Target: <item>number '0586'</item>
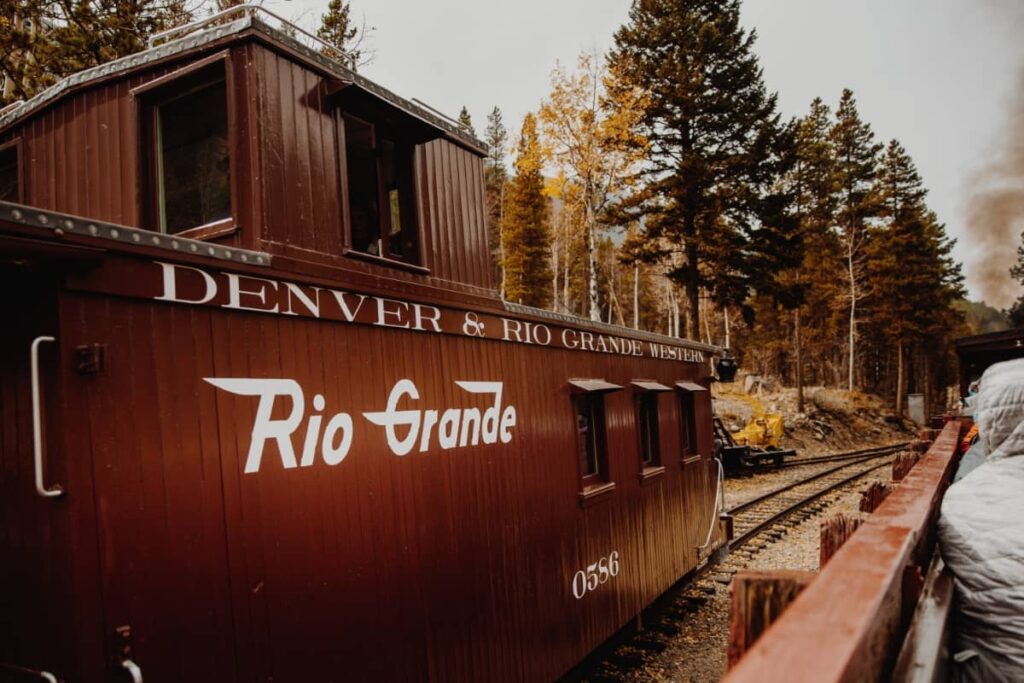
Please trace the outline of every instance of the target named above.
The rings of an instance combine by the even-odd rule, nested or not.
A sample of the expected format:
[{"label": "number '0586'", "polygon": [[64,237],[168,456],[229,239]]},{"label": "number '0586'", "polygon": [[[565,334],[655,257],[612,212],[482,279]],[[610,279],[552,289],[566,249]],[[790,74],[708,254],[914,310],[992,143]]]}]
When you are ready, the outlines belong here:
[{"label": "number '0586'", "polygon": [[618,551],[613,551],[606,557],[602,557],[598,562],[588,565],[586,569],[578,571],[574,575],[572,583],[572,592],[575,599],[580,599],[606,582],[619,574],[619,555]]}]

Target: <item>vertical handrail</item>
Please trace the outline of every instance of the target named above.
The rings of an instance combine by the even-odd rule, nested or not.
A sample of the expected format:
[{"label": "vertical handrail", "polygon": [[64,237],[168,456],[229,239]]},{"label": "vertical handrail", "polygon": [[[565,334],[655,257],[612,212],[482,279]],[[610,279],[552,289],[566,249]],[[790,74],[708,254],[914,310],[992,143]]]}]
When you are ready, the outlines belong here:
[{"label": "vertical handrail", "polygon": [[56,485],[52,488],[47,488],[44,483],[40,396],[39,365],[39,345],[48,342],[54,342],[55,338],[51,336],[39,336],[32,341],[30,354],[31,374],[32,408],[35,487],[39,495],[46,498],[60,497],[65,492],[61,486]]}]

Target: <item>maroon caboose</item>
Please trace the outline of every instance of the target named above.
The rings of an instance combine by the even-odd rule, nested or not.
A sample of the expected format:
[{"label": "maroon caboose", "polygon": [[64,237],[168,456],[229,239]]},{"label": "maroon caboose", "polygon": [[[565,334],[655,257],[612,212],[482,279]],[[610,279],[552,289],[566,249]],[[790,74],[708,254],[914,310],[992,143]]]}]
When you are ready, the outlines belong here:
[{"label": "maroon caboose", "polygon": [[725,541],[718,517],[708,374],[718,348],[505,303],[494,291],[485,223],[481,143],[454,124],[379,87],[247,8],[171,35],[142,53],[75,75],[0,114],[0,276],[5,314],[0,392],[0,678],[145,681],[551,680],[568,670]]}]

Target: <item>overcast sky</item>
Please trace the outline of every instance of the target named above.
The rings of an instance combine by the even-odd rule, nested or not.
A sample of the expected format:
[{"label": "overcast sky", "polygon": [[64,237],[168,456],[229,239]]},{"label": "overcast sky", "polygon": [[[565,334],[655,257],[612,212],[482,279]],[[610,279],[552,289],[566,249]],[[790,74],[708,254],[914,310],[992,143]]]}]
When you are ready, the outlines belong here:
[{"label": "overcast sky", "polygon": [[[958,260],[971,261],[965,210],[973,178],[1000,147],[1011,125],[1008,109],[1024,69],[1024,0],[744,0],[743,23],[759,32],[756,46],[769,88],[778,92],[781,109],[786,116],[803,114],[815,95],[834,106],[843,87],[853,88],[862,114],[882,141],[898,137],[914,158],[930,191],[929,201],[958,242]],[[351,0],[353,11],[373,27],[374,61],[361,72],[405,97],[416,97],[453,116],[466,105],[479,133],[492,106],[501,107],[508,128],[516,132],[525,112],[536,109],[548,90],[550,73],[557,60],[571,65],[581,50],[607,51],[614,32],[627,18],[629,0]],[[328,0],[270,0],[266,6],[288,17],[302,16],[303,26],[314,27]],[[1012,262],[1015,244],[1006,244],[1006,263]],[[968,268],[970,295],[979,297]],[[991,262],[981,267],[1006,269],[1006,264]]]}]

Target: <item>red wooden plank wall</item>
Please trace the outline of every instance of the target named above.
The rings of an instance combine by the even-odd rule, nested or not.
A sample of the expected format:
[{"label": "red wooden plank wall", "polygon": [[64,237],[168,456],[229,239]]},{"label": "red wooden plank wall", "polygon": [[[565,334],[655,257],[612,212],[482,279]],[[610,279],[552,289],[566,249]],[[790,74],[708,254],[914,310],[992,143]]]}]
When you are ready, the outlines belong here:
[{"label": "red wooden plank wall", "polygon": [[[565,381],[574,377],[600,377],[624,385],[640,377],[671,383],[703,372],[699,365],[534,347],[465,338],[68,293],[61,304],[58,358],[66,377],[61,393],[68,439],[50,455],[58,472],[66,460],[80,463],[66,499],[95,509],[94,554],[94,585],[77,588],[102,599],[75,633],[91,632],[89,662],[108,661],[109,633],[118,625],[131,624],[137,658],[151,681],[322,677],[329,671],[353,678],[543,680],[560,674],[625,623],[696,563],[694,547],[704,540],[713,494],[708,458],[683,467],[679,449],[677,403],[670,394],[660,398],[663,477],[641,485],[632,392],[628,389],[606,397],[609,473],[617,488],[608,499],[581,509],[575,426]],[[243,474],[257,400],[218,391],[202,379],[212,377],[294,378],[307,394],[323,393],[328,415],[341,410],[353,414],[359,433],[343,463],[285,470],[271,445],[257,474]],[[416,382],[422,408],[488,406],[453,383],[458,380],[504,381],[503,404],[517,406],[518,418],[512,443],[396,456],[387,451],[382,430],[366,422],[359,413],[383,409],[393,383],[405,377]],[[614,551],[620,553],[620,575],[577,601],[570,590],[574,573]],[[90,377],[73,372],[73,347],[92,342],[108,343],[108,370]],[[711,434],[701,430],[701,453],[711,452]],[[63,532],[53,544],[76,544]],[[55,504],[32,498],[37,509]],[[697,424],[708,424],[706,404]],[[31,457],[20,451],[19,468]]]}]

